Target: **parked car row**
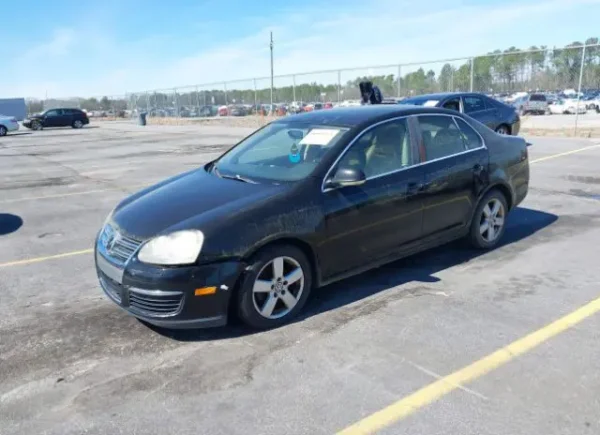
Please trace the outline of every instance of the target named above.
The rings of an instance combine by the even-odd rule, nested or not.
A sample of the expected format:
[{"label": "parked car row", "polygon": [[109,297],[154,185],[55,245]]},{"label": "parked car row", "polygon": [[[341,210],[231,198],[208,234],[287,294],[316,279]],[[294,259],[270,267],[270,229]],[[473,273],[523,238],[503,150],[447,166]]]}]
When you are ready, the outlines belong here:
[{"label": "parked car row", "polygon": [[518,92],[511,94],[494,94],[492,97],[496,99],[512,106],[522,115],[529,114],[536,114],[540,115],[549,114],[584,114],[588,111],[593,111],[600,114],[600,90],[589,90],[579,93],[572,89],[568,89],[563,91],[556,91]]}]

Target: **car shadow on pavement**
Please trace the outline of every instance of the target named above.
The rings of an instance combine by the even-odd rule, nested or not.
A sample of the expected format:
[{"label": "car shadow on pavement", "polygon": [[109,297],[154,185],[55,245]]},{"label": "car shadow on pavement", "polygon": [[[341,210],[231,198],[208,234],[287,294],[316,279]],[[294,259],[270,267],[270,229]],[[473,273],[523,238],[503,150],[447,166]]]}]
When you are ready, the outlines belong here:
[{"label": "car shadow on pavement", "polygon": [[7,235],[16,231],[23,225],[23,220],[18,216],[12,214],[8,214],[0,213],[0,236]]},{"label": "car shadow on pavement", "polygon": [[384,290],[411,282],[430,283],[442,280],[434,275],[439,272],[471,261],[478,257],[491,254],[501,248],[523,240],[554,223],[558,220],[558,216],[541,211],[518,207],[509,214],[507,222],[507,227],[502,240],[498,247],[491,251],[481,250],[470,247],[465,240],[460,240],[414,255],[366,272],[362,274],[324,287],[315,293],[305,308],[304,314],[300,316],[300,320],[364,299]]},{"label": "car shadow on pavement", "polygon": [[[493,253],[494,251],[477,250],[466,246],[465,241],[456,241],[388,264],[361,274],[329,285],[314,291],[304,308],[303,313],[293,322],[299,322],[325,312],[337,309],[391,288],[412,282],[430,283],[441,281],[434,274],[446,269],[468,262],[480,256]],[[510,213],[502,242],[496,249],[524,240],[557,221],[559,216],[541,211],[519,207]],[[199,330],[167,330],[150,326],[155,332],[178,341],[200,341],[226,339],[252,334],[254,331],[239,324],[238,319],[232,319],[231,324],[222,328]]]},{"label": "car shadow on pavement", "polygon": [[6,137],[20,136],[25,135],[30,135],[34,132],[28,131],[19,131],[21,132],[17,132],[9,133]]}]

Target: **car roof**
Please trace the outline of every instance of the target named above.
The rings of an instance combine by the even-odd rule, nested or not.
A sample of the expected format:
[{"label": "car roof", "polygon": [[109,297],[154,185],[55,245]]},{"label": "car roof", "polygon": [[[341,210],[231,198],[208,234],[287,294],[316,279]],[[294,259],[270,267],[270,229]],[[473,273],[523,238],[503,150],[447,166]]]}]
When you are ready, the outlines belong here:
[{"label": "car roof", "polygon": [[353,127],[399,116],[427,113],[446,113],[457,114],[457,112],[439,108],[397,104],[379,104],[377,105],[354,106],[348,107],[337,107],[330,109],[314,111],[290,116],[276,121],[274,123],[292,123],[320,125],[331,125],[347,127]]},{"label": "car roof", "polygon": [[411,97],[406,98],[406,100],[416,98],[423,99],[440,100],[448,97],[457,96],[470,95],[474,95],[482,97],[487,97],[484,93],[470,92],[442,92],[440,93],[422,94]]}]

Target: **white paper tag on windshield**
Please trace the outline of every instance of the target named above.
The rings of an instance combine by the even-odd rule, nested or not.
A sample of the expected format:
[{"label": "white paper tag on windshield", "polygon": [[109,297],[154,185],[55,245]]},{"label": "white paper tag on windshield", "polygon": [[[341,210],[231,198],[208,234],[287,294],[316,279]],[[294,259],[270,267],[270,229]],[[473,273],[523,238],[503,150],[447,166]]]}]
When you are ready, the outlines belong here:
[{"label": "white paper tag on windshield", "polygon": [[422,105],[425,107],[435,107],[438,103],[440,101],[436,100],[428,100]]},{"label": "white paper tag on windshield", "polygon": [[327,146],[332,140],[339,132],[339,129],[312,129],[299,143],[299,144]]}]

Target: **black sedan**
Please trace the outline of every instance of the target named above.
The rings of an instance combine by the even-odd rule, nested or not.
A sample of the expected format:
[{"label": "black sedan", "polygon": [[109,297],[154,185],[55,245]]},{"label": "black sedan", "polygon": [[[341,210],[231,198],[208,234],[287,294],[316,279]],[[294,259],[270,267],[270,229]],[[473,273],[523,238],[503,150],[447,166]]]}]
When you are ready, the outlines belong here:
[{"label": "black sedan", "polygon": [[78,129],[83,127],[89,123],[89,119],[86,113],[79,109],[73,108],[54,108],[38,114],[32,115],[23,121],[23,126],[33,130],[41,130],[47,127],[70,127]]},{"label": "black sedan", "polygon": [[421,95],[399,101],[400,104],[407,104],[423,106],[444,108],[466,114],[480,122],[500,134],[517,135],[520,129],[520,118],[515,108],[482,94],[476,93],[439,93],[433,94]]},{"label": "black sedan", "polygon": [[493,249],[503,236],[507,214],[523,200],[528,192],[529,172],[527,145],[522,138],[499,135],[471,118],[449,110],[398,105],[378,105],[318,111],[280,119],[254,132],[216,160],[141,191],[122,201],[107,219],[96,240],[95,258],[100,284],[109,298],[133,315],[149,323],[170,328],[187,328],[223,325],[232,312],[253,328],[270,328],[287,322],[299,313],[313,289],[455,239],[467,237],[476,248]]}]

